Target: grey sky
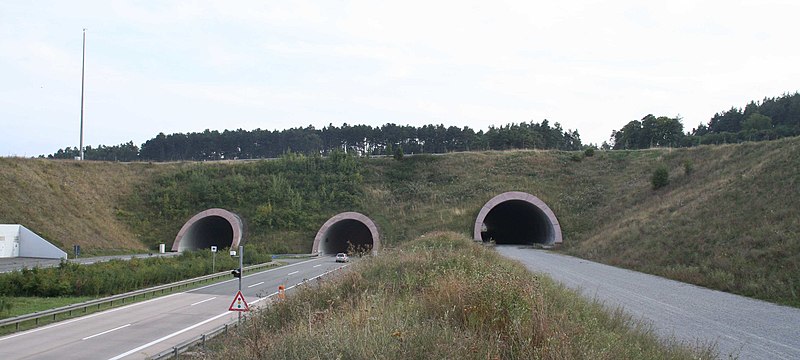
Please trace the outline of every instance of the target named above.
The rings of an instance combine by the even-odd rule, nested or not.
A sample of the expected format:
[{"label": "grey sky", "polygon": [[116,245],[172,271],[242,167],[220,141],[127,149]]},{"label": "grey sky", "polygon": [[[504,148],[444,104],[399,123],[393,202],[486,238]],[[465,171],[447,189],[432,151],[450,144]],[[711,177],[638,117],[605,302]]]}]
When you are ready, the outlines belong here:
[{"label": "grey sky", "polygon": [[645,115],[682,116],[687,130],[732,106],[800,90],[800,51],[796,21],[800,3],[793,1],[507,1],[29,1],[0,2],[0,116],[0,155],[36,156],[79,144],[81,29],[87,28],[85,143],[113,145],[132,140],[138,145],[159,133],[192,132],[207,129],[276,129],[312,125],[319,128],[328,124],[445,124],[483,129],[512,122],[549,120],[580,131],[584,143],[607,141],[611,131]]}]

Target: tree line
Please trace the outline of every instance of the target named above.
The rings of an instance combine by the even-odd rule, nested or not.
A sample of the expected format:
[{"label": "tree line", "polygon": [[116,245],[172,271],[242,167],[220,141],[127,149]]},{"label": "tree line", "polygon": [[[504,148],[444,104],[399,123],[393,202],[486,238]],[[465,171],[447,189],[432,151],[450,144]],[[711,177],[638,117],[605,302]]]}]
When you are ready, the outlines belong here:
[{"label": "tree line", "polygon": [[[476,132],[469,127],[426,125],[419,127],[389,123],[378,127],[344,124],[339,127],[330,124],[320,129],[311,126],[277,130],[232,130],[166,134],[161,133],[138,147],[131,142],[113,146],[87,146],[84,150],[86,159],[110,161],[186,161],[274,158],[289,152],[326,155],[334,151],[341,151],[361,156],[458,152],[482,150],[535,149],[580,150],[584,147],[577,130],[564,130],[558,122],[552,125],[546,119],[539,123],[533,122],[513,123]],[[752,101],[743,108],[732,108],[714,115],[708,122],[685,133],[682,118],[650,115],[629,122],[619,130],[612,131],[610,143],[603,142],[603,149],[643,149],[653,147],[689,147],[704,144],[717,144],[769,140],[800,135],[800,93],[796,92],[778,97],[766,98],[760,102]],[[79,148],[68,147],[45,157],[71,160],[79,155]]]},{"label": "tree line", "polygon": [[606,143],[606,147],[616,149],[643,149],[653,147],[688,147],[706,144],[736,143],[746,141],[760,141],[800,135],[800,93],[796,92],[778,97],[766,98],[760,102],[751,101],[743,108],[733,107],[729,110],[715,114],[707,124],[702,124],[688,132],[684,133],[681,117],[656,117],[651,114],[639,120],[630,121],[622,129],[613,131],[611,135],[612,145]]},{"label": "tree line", "polygon": [[[579,150],[583,148],[578,130],[564,130],[559,123],[551,124],[547,119],[539,123],[533,122],[513,123],[498,127],[492,126],[486,131],[475,131],[469,127],[462,127],[438,125],[425,125],[421,127],[388,123],[379,127],[343,124],[340,128],[331,124],[320,129],[311,126],[277,130],[226,130],[222,132],[209,130],[202,132],[166,134],[160,133],[137,148],[132,142],[113,146],[85,147],[83,156],[88,160],[121,161],[190,161],[273,158],[289,152],[311,155],[316,154],[326,155],[337,150],[361,156],[458,152],[480,150],[539,149]],[[79,155],[79,149],[68,147],[46,157],[48,158],[71,159]]]}]

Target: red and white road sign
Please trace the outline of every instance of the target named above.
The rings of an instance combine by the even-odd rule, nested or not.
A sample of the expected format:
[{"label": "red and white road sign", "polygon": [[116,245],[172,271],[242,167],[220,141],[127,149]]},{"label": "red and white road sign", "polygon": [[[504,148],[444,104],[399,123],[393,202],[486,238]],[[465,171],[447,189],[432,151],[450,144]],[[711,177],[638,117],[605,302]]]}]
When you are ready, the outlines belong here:
[{"label": "red and white road sign", "polygon": [[229,308],[229,311],[237,311],[244,312],[249,311],[249,307],[241,291],[238,291],[234,299]]}]

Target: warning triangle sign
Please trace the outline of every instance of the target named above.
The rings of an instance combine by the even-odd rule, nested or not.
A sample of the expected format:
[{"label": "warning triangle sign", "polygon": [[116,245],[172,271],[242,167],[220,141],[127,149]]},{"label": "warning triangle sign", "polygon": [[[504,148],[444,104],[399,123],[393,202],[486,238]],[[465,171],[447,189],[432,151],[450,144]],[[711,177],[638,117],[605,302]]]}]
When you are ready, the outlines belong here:
[{"label": "warning triangle sign", "polygon": [[229,308],[229,311],[239,311],[244,312],[249,311],[249,307],[241,291],[238,291],[234,299]]}]

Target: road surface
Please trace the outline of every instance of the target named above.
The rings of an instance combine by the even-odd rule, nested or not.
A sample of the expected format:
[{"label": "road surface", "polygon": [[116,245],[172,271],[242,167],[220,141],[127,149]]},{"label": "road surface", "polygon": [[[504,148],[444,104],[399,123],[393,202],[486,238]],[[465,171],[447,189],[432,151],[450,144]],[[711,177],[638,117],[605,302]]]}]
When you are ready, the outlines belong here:
[{"label": "road surface", "polygon": [[[238,288],[238,280],[233,278],[227,281],[180,293],[173,294],[65,321],[0,338],[0,359],[141,359],[168,349],[177,344],[205,333],[237,317],[236,313],[228,311]],[[242,280],[242,291],[247,302],[251,304],[257,303],[266,296],[276,292],[279,285],[291,286],[341,267],[333,257],[318,257],[245,276]]]},{"label": "road surface", "polygon": [[597,299],[612,308],[621,307],[634,316],[652,323],[658,335],[667,338],[672,337],[690,344],[696,344],[698,340],[707,343],[716,343],[722,359],[730,355],[744,359],[800,359],[800,309],[783,306],[675,281],[651,275],[614,267],[552,252],[514,246],[497,246],[496,250],[503,256],[520,261],[531,271],[545,273],[568,287],[580,290],[584,296]]}]

